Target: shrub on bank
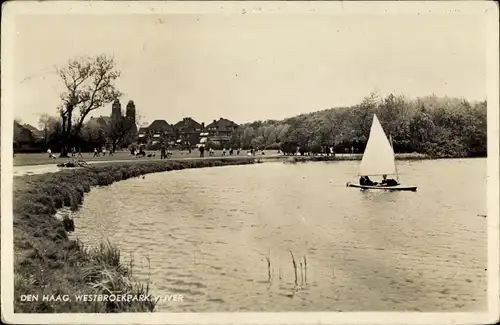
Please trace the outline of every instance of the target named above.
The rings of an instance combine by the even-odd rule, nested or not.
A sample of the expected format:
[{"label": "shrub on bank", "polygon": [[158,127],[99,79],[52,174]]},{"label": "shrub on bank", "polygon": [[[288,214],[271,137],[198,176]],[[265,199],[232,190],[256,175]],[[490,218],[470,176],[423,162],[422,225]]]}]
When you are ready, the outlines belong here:
[{"label": "shrub on bank", "polygon": [[[118,181],[150,173],[184,169],[217,166],[249,164],[255,163],[254,158],[244,158],[234,159],[215,159],[184,161],[155,161],[136,163],[98,165],[88,168],[65,170],[52,174],[34,175],[15,178],[13,210],[15,255],[14,262],[15,281],[14,285],[15,313],[120,312],[141,312],[154,311],[155,301],[112,302],[96,301],[91,303],[74,301],[74,296],[80,294],[116,294],[149,295],[149,286],[138,283],[131,275],[131,266],[127,267],[120,264],[119,250],[108,243],[94,249],[87,249],[79,242],[68,238],[67,231],[73,231],[74,227],[66,217],[59,221],[55,216],[56,211],[64,206],[76,211],[84,199],[84,194],[94,186],[106,186]],[[37,302],[20,302],[20,296],[25,294],[52,295],[70,295],[73,301],[46,302],[41,299]]]}]

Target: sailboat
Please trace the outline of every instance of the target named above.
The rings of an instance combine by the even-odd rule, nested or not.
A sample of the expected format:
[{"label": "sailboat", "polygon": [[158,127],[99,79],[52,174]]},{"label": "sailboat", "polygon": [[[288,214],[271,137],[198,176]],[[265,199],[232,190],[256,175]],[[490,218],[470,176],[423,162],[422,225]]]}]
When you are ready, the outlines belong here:
[{"label": "sailboat", "polygon": [[[392,145],[392,140],[390,143],[376,115],[374,114],[372,124],[368,141],[359,167],[358,176],[371,176],[396,175],[399,184],[399,176],[396,165],[395,156]],[[349,182],[345,186],[366,189],[395,191],[417,191],[417,186],[402,186],[404,185],[388,186],[378,185],[372,186],[362,185]]]}]

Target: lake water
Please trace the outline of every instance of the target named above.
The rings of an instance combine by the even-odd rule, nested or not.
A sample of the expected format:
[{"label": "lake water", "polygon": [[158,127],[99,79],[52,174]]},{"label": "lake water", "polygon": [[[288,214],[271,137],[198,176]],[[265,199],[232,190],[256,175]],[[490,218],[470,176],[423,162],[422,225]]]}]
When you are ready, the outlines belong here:
[{"label": "lake water", "polygon": [[[160,311],[188,312],[263,311],[486,311],[486,292],[487,244],[486,219],[476,215],[486,213],[486,159],[413,161],[398,162],[402,184],[418,186],[418,192],[365,192],[344,186],[346,182],[354,180],[359,162],[351,161],[294,164],[276,163],[174,171],[119,182],[105,188],[93,189],[88,195],[82,208],[74,215],[77,235],[83,242],[93,245],[108,238],[121,249],[124,262],[132,255],[140,279],[150,280],[154,295],[183,294],[184,302],[162,302],[157,306]],[[291,251],[296,261],[294,269]]]}]

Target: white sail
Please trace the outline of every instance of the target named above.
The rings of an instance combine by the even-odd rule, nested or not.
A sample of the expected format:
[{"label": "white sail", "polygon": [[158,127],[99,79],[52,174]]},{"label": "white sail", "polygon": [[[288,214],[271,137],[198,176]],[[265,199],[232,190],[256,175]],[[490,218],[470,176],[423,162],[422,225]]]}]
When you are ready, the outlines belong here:
[{"label": "white sail", "polygon": [[364,176],[376,176],[385,174],[390,175],[395,175],[397,172],[393,149],[376,115],[374,115],[369,137],[363,156],[359,169],[359,175]]}]

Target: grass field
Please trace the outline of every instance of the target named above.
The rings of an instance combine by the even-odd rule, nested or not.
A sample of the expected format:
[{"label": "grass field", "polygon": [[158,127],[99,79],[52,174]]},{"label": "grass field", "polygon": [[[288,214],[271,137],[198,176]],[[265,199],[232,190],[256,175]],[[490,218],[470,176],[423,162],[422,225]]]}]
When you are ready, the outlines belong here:
[{"label": "grass field", "polygon": [[[19,153],[13,159],[13,165],[16,166],[41,165],[48,164],[55,164],[65,162],[69,160],[68,158],[56,158],[58,159],[49,158],[47,153],[31,153],[27,154]],[[147,158],[149,157],[137,158],[131,155],[129,151],[118,151],[111,156],[107,155],[98,157],[93,157],[93,153],[83,153],[83,160],[87,162],[98,161],[111,161],[130,160],[145,161],[160,160],[160,151],[146,151],[146,154],[155,154],[155,157]],[[182,159],[199,158],[200,152],[194,149],[190,154],[188,151],[172,151],[172,155],[171,159],[176,159],[174,160]],[[247,151],[241,151],[239,156],[237,156],[235,151],[232,156],[226,151],[226,157],[241,157],[246,157]],[[276,155],[278,151],[270,150],[263,155],[259,151],[258,157],[260,156]],[[213,158],[222,157],[222,151],[215,151]],[[205,152],[205,157],[209,157],[207,152]]]}]

